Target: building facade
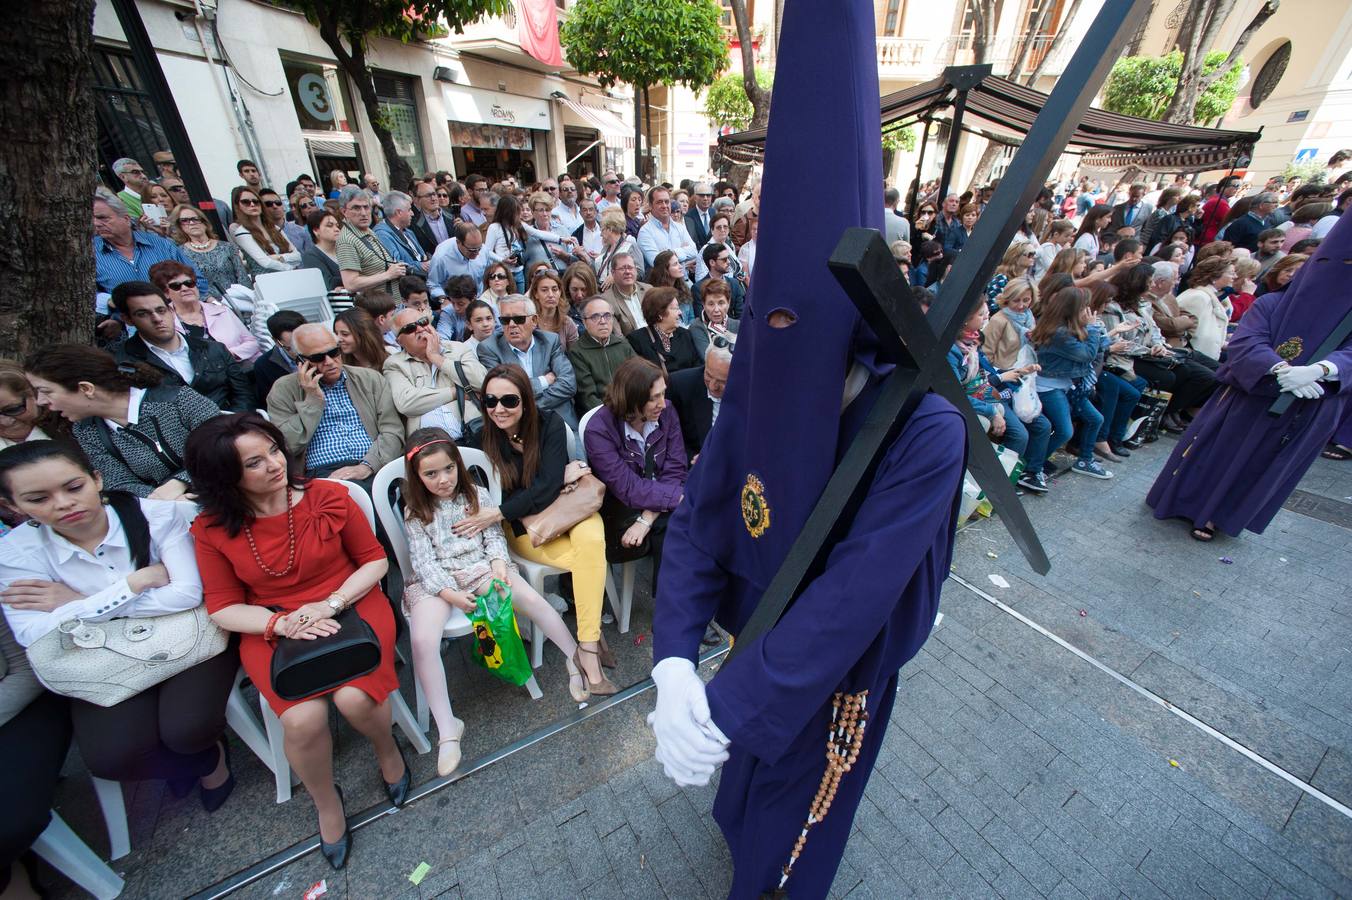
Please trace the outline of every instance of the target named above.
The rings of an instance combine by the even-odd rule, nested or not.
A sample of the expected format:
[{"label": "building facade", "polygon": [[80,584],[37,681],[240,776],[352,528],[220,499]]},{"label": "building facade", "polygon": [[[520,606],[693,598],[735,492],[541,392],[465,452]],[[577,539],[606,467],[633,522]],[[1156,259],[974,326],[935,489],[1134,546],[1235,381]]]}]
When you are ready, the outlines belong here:
[{"label": "building facade", "polygon": [[[259,163],[266,183],[280,190],[300,173],[310,173],[325,184],[335,168],[353,178],[373,172],[384,188],[407,188],[389,184],[386,161],[356,91],[313,25],[293,10],[259,0],[138,0],[138,7],[213,196],[226,197],[239,179],[234,165],[242,157]],[[523,50],[516,13],[472,25],[465,33],[405,43],[377,38],[370,42],[369,59],[382,114],[394,134],[397,151],[416,173],[444,170],[457,174],[513,175],[527,183],[567,170],[600,169],[609,164],[632,168],[632,100],[611,95],[564,66],[543,64]],[[110,2],[99,0],[95,20],[95,80],[102,170],[120,156],[133,156],[153,173],[152,152],[169,148]]]}]

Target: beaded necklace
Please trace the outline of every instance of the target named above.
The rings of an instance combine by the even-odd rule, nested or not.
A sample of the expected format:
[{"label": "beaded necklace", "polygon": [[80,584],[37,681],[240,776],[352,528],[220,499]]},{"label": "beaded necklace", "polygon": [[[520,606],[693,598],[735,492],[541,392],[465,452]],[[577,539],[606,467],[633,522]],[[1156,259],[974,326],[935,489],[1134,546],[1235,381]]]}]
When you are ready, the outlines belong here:
[{"label": "beaded necklace", "polygon": [[279,572],[272,569],[264,563],[259,552],[250,526],[246,524],[243,529],[248,544],[255,560],[260,569],[267,575],[278,578],[288,575],[292,570],[296,561],[296,537],[294,523],[294,514],[292,504],[292,488],[289,483],[286,489],[287,508],[286,510],[288,537],[288,560],[285,568]]}]

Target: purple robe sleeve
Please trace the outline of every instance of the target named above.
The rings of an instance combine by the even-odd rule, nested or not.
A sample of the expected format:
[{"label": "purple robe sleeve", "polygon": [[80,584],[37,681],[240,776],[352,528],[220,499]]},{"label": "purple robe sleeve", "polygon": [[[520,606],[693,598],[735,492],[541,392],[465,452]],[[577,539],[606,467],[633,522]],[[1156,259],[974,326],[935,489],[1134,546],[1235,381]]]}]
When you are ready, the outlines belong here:
[{"label": "purple robe sleeve", "polygon": [[1222,380],[1232,383],[1249,393],[1275,396],[1278,392],[1275,377],[1270,374],[1272,367],[1283,361],[1272,347],[1271,316],[1280,298],[1278,294],[1257,300],[1242,319],[1238,328],[1228,343]]},{"label": "purple robe sleeve", "polygon": [[[773,629],[742,650],[737,658],[725,664],[707,688],[712,719],[733,742],[772,764],[784,753],[879,636],[896,611],[938,540],[949,538],[939,532],[952,526],[952,510],[966,459],[953,449],[962,447],[965,436],[963,419],[953,411],[913,421],[875,475],[867,498],[846,535],[831,551],[825,571],[806,588]],[[663,568],[680,563],[666,557]],[[937,593],[943,577],[932,588]]]},{"label": "purple robe sleeve", "polygon": [[[685,658],[698,665],[701,641],[707,626],[715,617],[721,601],[730,588],[732,577],[692,539],[691,532],[699,528],[693,504],[687,499],[677,507],[670,520],[662,558],[663,566],[662,591],[679,587],[679,602],[656,603],[654,611],[653,630],[653,663],[669,657]],[[671,583],[674,573],[680,573],[678,586]]]}]

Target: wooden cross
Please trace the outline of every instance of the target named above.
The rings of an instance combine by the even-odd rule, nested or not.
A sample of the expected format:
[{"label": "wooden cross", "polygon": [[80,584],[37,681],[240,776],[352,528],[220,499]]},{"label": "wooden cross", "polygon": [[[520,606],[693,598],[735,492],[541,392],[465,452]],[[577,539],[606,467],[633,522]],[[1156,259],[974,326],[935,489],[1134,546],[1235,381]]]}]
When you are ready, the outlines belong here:
[{"label": "wooden cross", "polygon": [[845,536],[882,460],[926,392],[932,390],[948,399],[965,417],[969,440],[969,468],[1034,570],[1044,575],[1051,567],[1031,523],[945,356],[975,304],[986,302],[983,289],[1074,130],[1130,36],[1136,32],[1150,5],[1148,0],[1106,0],[1028,132],[965,248],[959,255],[927,317],[915,302],[882,238],[875,229],[851,228],[844,233],[827,265],[898,366],[886,379],[866,421],[845,453],[773,580],[737,639],[729,658],[773,627],[790,603],[823,569],[830,550]]}]

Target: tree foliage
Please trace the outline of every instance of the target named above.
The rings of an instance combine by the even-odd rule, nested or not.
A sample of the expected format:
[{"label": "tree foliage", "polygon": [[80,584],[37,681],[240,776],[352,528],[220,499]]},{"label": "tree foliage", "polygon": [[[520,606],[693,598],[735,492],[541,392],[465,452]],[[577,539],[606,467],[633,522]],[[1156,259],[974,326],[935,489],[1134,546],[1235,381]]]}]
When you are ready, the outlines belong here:
[{"label": "tree foliage", "polygon": [[[1117,60],[1106,82],[1102,97],[1103,108],[1113,112],[1156,120],[1163,119],[1178,88],[1184,60],[1183,53],[1177,51],[1162,57],[1127,57]],[[1192,122],[1207,122],[1221,117],[1231,108],[1237,93],[1243,64],[1237,62],[1209,83],[1196,100]],[[1201,75],[1208,79],[1226,62],[1228,54],[1222,51],[1206,53]]]},{"label": "tree foliage", "polygon": [[[704,115],[719,127],[729,127],[738,131],[747,129],[752,123],[755,111],[745,89],[743,77],[740,73],[730,73],[722,76],[710,86],[705,95]],[[765,70],[758,68],[755,73],[757,83],[767,92],[772,88],[773,75]]]},{"label": "tree foliage", "polygon": [[508,14],[513,8],[511,0],[288,0],[288,5],[302,12],[317,29],[345,72],[354,83],[373,131],[381,146],[390,173],[389,182],[391,188],[406,189],[414,177],[411,168],[398,154],[387,120],[380,107],[367,61],[369,42],[374,37],[385,37],[407,42],[426,36],[456,32],[486,16]]},{"label": "tree foliage", "polygon": [[694,91],[710,86],[727,65],[727,47],[720,21],[720,6],[713,0],[578,0],[560,28],[560,39],[569,63],[579,73],[596,77],[604,87],[622,82],[641,88],[659,84],[670,86],[680,84]]},{"label": "tree foliage", "polygon": [[896,127],[882,131],[882,146],[884,150],[894,151],[901,149],[911,152],[916,148],[916,138],[914,126]]}]

